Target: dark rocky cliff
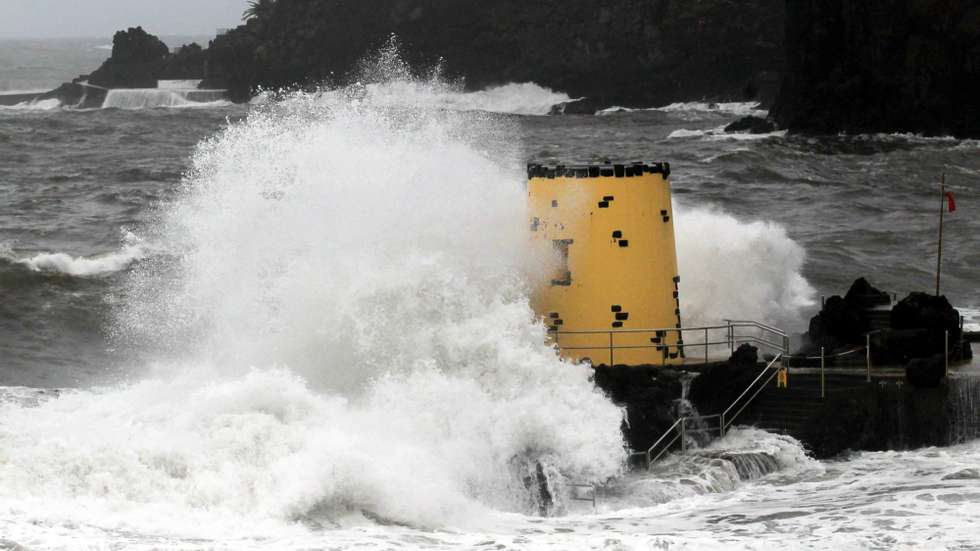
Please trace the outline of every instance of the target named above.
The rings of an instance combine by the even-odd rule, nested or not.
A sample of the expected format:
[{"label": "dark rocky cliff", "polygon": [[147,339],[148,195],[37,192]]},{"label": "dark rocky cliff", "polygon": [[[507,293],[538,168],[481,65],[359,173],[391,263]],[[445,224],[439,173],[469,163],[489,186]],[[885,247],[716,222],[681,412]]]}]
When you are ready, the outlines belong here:
[{"label": "dark rocky cliff", "polygon": [[934,135],[980,136],[980,3],[975,0],[786,0],[786,67],[783,85],[772,114],[780,126],[796,131],[815,133],[858,133],[908,131]]},{"label": "dark rocky cliff", "polygon": [[384,45],[392,34],[398,35],[405,60],[417,68],[431,67],[441,59],[448,78],[464,77],[469,89],[511,82],[531,81],[579,97],[591,97],[596,104],[646,106],[693,99],[736,99],[774,95],[782,62],[783,0],[524,0],[265,0],[254,3],[247,24],[214,39],[209,50],[209,86],[229,88],[241,100],[257,87],[273,88],[343,81],[365,56]]}]

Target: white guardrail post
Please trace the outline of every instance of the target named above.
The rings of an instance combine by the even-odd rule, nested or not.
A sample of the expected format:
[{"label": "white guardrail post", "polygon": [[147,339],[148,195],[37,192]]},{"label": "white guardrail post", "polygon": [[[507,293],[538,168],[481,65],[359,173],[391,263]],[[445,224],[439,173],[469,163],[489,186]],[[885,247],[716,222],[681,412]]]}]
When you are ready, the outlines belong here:
[{"label": "white guardrail post", "polygon": [[947,329],[945,332],[944,347],[945,374],[948,379],[949,373],[949,332]]},{"label": "white guardrail post", "polygon": [[821,399],[825,398],[825,348],[821,346],[821,357],[820,355],[821,365],[820,377],[821,383]]},{"label": "white guardrail post", "polygon": [[866,378],[866,382],[871,383],[871,337],[869,332],[866,336],[866,367],[867,371]]},{"label": "white guardrail post", "polygon": [[704,330],[704,363],[707,364],[709,363],[709,334],[707,326]]}]

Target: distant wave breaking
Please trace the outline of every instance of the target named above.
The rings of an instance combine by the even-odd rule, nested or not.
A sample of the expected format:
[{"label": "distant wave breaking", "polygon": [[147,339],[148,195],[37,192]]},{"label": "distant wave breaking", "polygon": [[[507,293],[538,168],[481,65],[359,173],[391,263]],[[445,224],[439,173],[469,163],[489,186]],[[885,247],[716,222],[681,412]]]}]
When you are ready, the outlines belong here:
[{"label": "distant wave breaking", "polygon": [[680,129],[672,131],[667,137],[669,139],[701,139],[721,141],[735,141],[758,140],[783,137],[788,133],[784,130],[779,130],[771,132],[755,134],[751,133],[746,133],[726,132],[724,125],[718,127],[707,129]]},{"label": "distant wave breaking", "polygon": [[127,233],[122,248],[117,251],[93,256],[75,256],[62,252],[41,252],[31,256],[19,257],[12,252],[9,247],[0,245],[0,259],[10,263],[22,266],[34,272],[41,272],[76,277],[90,277],[106,275],[123,271],[135,262],[145,258],[147,251],[141,242],[132,234]]},{"label": "distant wave breaking", "polygon": [[50,111],[60,109],[62,105],[60,101],[56,99],[23,102],[10,106],[0,106],[0,112],[27,112]]},{"label": "distant wave breaking", "polygon": [[[406,78],[382,82],[357,85],[343,89],[322,91],[317,94],[327,103],[337,102],[339,96],[353,93],[360,96],[359,101],[386,107],[409,107],[415,109],[437,109],[466,112],[481,112],[533,116],[548,115],[556,105],[577,101],[564,93],[546,88],[532,82],[511,83],[475,91],[467,91],[454,84],[435,80],[422,80]],[[254,98],[252,104],[262,104],[269,101],[271,94],[265,93]]]},{"label": "distant wave breaking", "polygon": [[[506,84],[476,91],[465,91],[451,84],[426,82],[411,80],[396,80],[388,82],[367,84],[361,87],[362,101],[368,101],[377,106],[423,108],[534,116],[548,115],[556,105],[577,101],[566,94],[530,82]],[[109,91],[103,104],[102,109],[138,110],[168,108],[213,108],[230,106],[231,102],[222,100],[203,102],[190,99],[188,90],[162,89],[118,89]],[[21,103],[14,106],[0,108],[9,111],[47,111],[56,110],[64,107],[57,99]],[[350,89],[322,91],[317,94],[324,97],[328,103],[337,101],[337,95],[350,93]],[[267,103],[273,94],[261,93],[252,100],[253,106]]]},{"label": "distant wave breaking", "polygon": [[694,114],[720,114],[738,116],[752,116],[765,117],[769,113],[760,107],[760,102],[677,102],[665,106],[646,108],[629,108],[616,106],[600,110],[595,114],[600,116],[626,112],[647,111],[656,111],[679,114],[689,113]]}]

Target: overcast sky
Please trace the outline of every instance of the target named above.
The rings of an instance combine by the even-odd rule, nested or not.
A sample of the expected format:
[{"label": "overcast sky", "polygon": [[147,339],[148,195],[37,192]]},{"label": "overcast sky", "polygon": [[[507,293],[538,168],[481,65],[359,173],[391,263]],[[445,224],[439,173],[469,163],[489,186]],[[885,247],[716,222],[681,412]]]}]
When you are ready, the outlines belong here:
[{"label": "overcast sky", "polygon": [[117,30],[140,25],[150,33],[158,35],[213,35],[218,28],[233,27],[240,23],[242,13],[248,4],[248,0],[0,0],[0,38],[106,37],[110,37]]}]

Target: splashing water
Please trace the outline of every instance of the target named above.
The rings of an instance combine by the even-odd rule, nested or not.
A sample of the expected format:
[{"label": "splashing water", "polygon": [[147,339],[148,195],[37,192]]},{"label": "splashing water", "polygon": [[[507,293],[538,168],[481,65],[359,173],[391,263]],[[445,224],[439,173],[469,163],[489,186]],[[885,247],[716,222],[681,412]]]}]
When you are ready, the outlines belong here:
[{"label": "splashing water", "polygon": [[691,372],[683,372],[681,376],[681,396],[673,402],[674,417],[678,419],[686,418],[682,435],[684,439],[683,446],[688,449],[696,449],[708,443],[715,433],[710,432],[706,421],[702,419],[696,407],[689,399],[689,395],[692,382],[700,374]]},{"label": "splashing water", "polygon": [[801,246],[788,237],[785,228],[770,222],[742,222],[730,215],[711,209],[680,206],[675,206],[678,259],[681,282],[682,315],[686,326],[712,325],[724,319],[749,319],[772,323],[782,327],[792,328],[800,325],[800,309],[813,305],[816,292],[802,274],[806,253]]},{"label": "splashing water", "polygon": [[288,534],[365,517],[422,526],[461,524],[489,509],[534,512],[522,474],[530,460],[546,472],[549,488],[561,488],[561,479],[601,481],[619,473],[624,461],[620,411],[593,387],[586,367],[566,364],[545,343],[545,332],[528,305],[523,273],[534,268],[525,251],[523,173],[511,123],[486,115],[377,104],[352,89],[338,94],[301,95],[260,108],[200,147],[180,198],[162,213],[149,239],[169,253],[135,265],[115,330],[119,345],[151,358],[131,375],[143,381],[111,388],[68,392],[29,409],[18,403],[0,403],[0,517],[53,528],[78,525],[195,537]]},{"label": "splashing water", "polygon": [[801,444],[791,437],[769,433],[755,428],[737,427],[730,430],[725,437],[688,451],[672,453],[653,465],[651,471],[633,473],[617,481],[605,491],[603,510],[614,511],[635,507],[647,507],[696,496],[731,492],[747,482],[778,472],[785,476],[807,472],[820,472],[823,468],[820,463],[809,458]]}]

